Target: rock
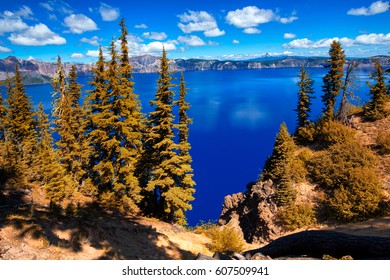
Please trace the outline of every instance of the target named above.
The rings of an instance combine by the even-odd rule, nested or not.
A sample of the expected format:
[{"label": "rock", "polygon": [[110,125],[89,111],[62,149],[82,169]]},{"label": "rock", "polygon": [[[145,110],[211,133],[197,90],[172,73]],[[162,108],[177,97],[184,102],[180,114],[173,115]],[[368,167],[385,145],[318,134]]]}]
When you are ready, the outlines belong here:
[{"label": "rock", "polygon": [[250,260],[272,260],[272,258],[268,256],[266,256],[260,253],[258,253],[254,254],[254,255],[250,257],[251,256],[248,256]]},{"label": "rock", "polygon": [[276,217],[277,207],[272,198],[275,192],[275,187],[272,181],[268,180],[269,181],[247,184],[247,192],[230,195],[225,197],[221,214],[219,221],[218,221],[221,226],[228,225],[233,228],[237,229],[238,232],[242,232],[244,239],[248,242],[268,242],[275,239],[280,236],[282,230],[276,223]]},{"label": "rock", "polygon": [[214,258],[203,254],[199,253],[196,258],[196,260],[215,260]]},{"label": "rock", "polygon": [[225,254],[219,252],[215,252],[217,253],[214,253],[213,258],[217,260],[233,260],[233,258]]}]

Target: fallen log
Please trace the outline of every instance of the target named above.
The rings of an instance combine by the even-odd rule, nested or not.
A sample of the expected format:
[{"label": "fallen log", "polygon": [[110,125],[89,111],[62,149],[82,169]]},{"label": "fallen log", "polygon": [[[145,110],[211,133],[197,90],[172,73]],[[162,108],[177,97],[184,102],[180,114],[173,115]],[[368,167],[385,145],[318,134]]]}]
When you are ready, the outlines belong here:
[{"label": "fallen log", "polygon": [[322,259],[324,255],[328,255],[338,259],[344,256],[350,256],[356,260],[371,260],[390,259],[390,237],[361,236],[351,235],[333,231],[329,231],[311,230],[297,233],[282,237],[261,248],[247,251],[242,253],[248,260],[257,253],[274,258],[290,256],[305,256]]}]

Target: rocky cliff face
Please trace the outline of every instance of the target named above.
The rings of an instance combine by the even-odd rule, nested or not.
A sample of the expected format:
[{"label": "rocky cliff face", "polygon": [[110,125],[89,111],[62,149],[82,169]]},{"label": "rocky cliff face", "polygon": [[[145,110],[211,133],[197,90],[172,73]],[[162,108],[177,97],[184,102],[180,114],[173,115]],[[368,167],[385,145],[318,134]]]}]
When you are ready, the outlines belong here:
[{"label": "rocky cliff face", "polygon": [[280,227],[275,223],[277,208],[276,204],[271,200],[275,192],[275,187],[271,181],[262,182],[252,183],[247,186],[248,191],[231,195],[225,197],[219,222],[220,225],[232,224],[236,225],[238,230],[243,232],[246,241],[252,243],[252,242],[259,243],[271,241],[280,236],[282,231]]}]

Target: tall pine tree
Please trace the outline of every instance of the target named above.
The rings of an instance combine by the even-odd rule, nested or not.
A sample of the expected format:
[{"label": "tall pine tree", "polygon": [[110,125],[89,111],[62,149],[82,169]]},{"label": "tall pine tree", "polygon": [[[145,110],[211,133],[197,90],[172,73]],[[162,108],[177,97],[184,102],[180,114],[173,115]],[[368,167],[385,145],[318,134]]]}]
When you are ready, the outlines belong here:
[{"label": "tall pine tree", "polygon": [[57,75],[53,79],[53,85],[58,87],[53,89],[57,91],[58,97],[54,101],[55,106],[54,110],[55,122],[55,130],[58,134],[59,138],[56,143],[61,160],[61,162],[68,173],[71,174],[76,184],[80,184],[86,172],[83,169],[83,164],[86,160],[83,156],[84,138],[83,129],[83,113],[79,103],[81,92],[81,85],[77,83],[77,76],[76,67],[72,65],[67,81],[63,72],[63,66],[59,57],[58,62],[58,70]]},{"label": "tall pine tree", "polygon": [[151,101],[151,105],[154,106],[154,110],[149,114],[150,130],[148,142],[152,150],[151,155],[151,175],[145,191],[153,193],[150,197],[153,201],[148,203],[156,206],[151,209],[154,215],[161,218],[166,221],[170,222],[183,223],[183,212],[191,208],[187,202],[190,197],[188,192],[177,184],[177,179],[182,173],[180,166],[181,162],[180,158],[177,153],[177,145],[174,141],[173,123],[174,117],[172,111],[174,103],[173,99],[174,93],[171,88],[173,87],[171,75],[165,49],[163,49],[159,73],[158,86],[155,96],[155,100]]},{"label": "tall pine tree", "polygon": [[261,179],[264,180],[271,179],[276,184],[277,188],[275,198],[276,203],[281,206],[289,206],[295,199],[295,192],[292,186],[293,181],[292,179],[294,170],[292,170],[292,164],[294,157],[294,152],[296,148],[293,138],[289,134],[286,124],[282,123],[276,138],[272,154],[267,160],[265,167],[261,175]]},{"label": "tall pine tree", "polygon": [[30,169],[33,165],[34,154],[36,151],[36,133],[35,128],[36,122],[34,118],[34,113],[31,102],[25,92],[24,85],[22,81],[21,73],[19,71],[18,65],[16,65],[13,86],[9,80],[8,83],[8,105],[9,103],[8,113],[6,118],[7,136],[10,146],[10,155],[15,158],[13,159],[21,175],[23,175],[26,180],[33,180],[33,174]]},{"label": "tall pine tree", "polygon": [[364,116],[369,120],[373,121],[381,119],[390,114],[386,109],[386,101],[388,100],[388,96],[389,92],[385,82],[385,78],[381,64],[379,60],[375,60],[375,64],[373,74],[372,72],[371,77],[376,83],[370,85],[370,92],[371,98],[370,100],[364,109]]},{"label": "tall pine tree", "polygon": [[40,180],[43,182],[46,193],[46,197],[50,200],[51,203],[60,203],[66,196],[71,194],[70,192],[73,188],[73,183],[63,166],[59,163],[57,155],[53,148],[53,141],[48,118],[43,109],[42,103],[40,102],[38,112],[37,130],[38,138],[38,150],[36,160],[41,176]]},{"label": "tall pine tree", "polygon": [[298,85],[299,89],[298,96],[298,104],[296,110],[298,118],[297,119],[297,127],[296,131],[298,132],[301,128],[308,126],[310,122],[309,118],[311,110],[311,101],[314,97],[314,91],[313,86],[314,82],[311,78],[307,70],[302,65],[299,75],[299,80]]},{"label": "tall pine tree", "polygon": [[345,55],[340,43],[336,41],[333,41],[329,50],[330,60],[328,61],[330,64],[330,68],[327,74],[323,78],[323,83],[322,89],[324,93],[322,96],[322,100],[324,104],[323,114],[325,120],[330,120],[334,119],[335,115],[335,111],[336,97],[342,92],[343,84],[343,80],[342,80],[344,73],[343,67],[345,63]]}]

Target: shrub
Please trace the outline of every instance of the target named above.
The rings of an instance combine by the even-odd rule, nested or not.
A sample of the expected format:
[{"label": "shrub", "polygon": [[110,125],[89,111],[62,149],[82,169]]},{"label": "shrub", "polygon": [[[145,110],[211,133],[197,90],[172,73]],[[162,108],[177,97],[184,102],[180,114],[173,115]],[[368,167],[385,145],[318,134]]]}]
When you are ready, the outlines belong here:
[{"label": "shrub", "polygon": [[321,151],[310,161],[309,168],[310,174],[314,182],[315,182],[326,191],[326,196],[324,201],[326,205],[330,210],[330,214],[338,220],[351,221],[355,221],[365,219],[377,215],[381,210],[381,203],[383,199],[383,185],[375,170],[376,159],[371,150],[354,141],[348,143],[340,143],[333,145],[327,150]]},{"label": "shrub", "polygon": [[298,128],[298,129],[295,134],[295,138],[298,143],[303,145],[311,143],[314,141],[315,137],[316,128],[314,123],[309,123],[311,124]]},{"label": "shrub", "polygon": [[316,136],[316,140],[322,144],[326,148],[334,144],[343,143],[348,143],[355,140],[355,131],[352,129],[336,121],[327,121],[321,120],[317,127]]},{"label": "shrub", "polygon": [[387,154],[390,153],[390,133],[382,132],[380,132],[377,137],[376,141],[381,153],[383,154]]},{"label": "shrub", "polygon": [[237,252],[243,252],[246,248],[246,243],[237,231],[233,228],[225,226],[221,227],[210,221],[209,222],[198,225],[194,228],[194,233],[203,234],[210,238],[211,242],[208,244],[208,248],[212,251],[217,252],[224,252],[229,250]]},{"label": "shrub", "polygon": [[357,170],[350,171],[348,184],[342,184],[327,196],[326,202],[338,220],[347,221],[355,221],[364,220],[375,216],[381,213],[381,203],[384,199],[383,194],[383,186],[375,171],[369,168],[365,167]]},{"label": "shrub", "polygon": [[316,214],[314,210],[311,205],[307,204],[300,204],[296,205],[292,205],[288,207],[283,207],[279,208],[277,219],[284,229],[289,230],[293,230],[307,226],[313,225],[316,221]]}]

